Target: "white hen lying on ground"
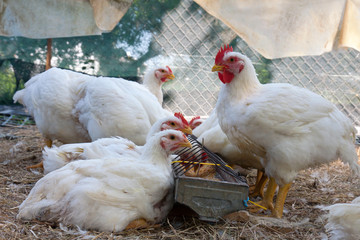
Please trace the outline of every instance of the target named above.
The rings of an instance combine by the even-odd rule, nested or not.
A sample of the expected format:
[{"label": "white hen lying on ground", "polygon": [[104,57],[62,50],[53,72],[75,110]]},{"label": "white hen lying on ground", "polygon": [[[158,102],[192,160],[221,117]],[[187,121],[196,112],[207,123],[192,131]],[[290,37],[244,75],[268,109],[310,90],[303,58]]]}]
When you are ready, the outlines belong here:
[{"label": "white hen lying on ground", "polygon": [[[292,182],[296,177],[298,171],[340,159],[344,162],[349,164],[354,173],[359,175],[360,171],[354,144],[356,131],[349,118],[339,111],[335,105],[316,94],[308,90],[284,83],[275,83],[262,85],[257,78],[255,70],[249,58],[239,53],[235,52],[229,46],[219,51],[215,59],[215,64],[212,70],[218,72],[219,79],[224,83],[220,91],[216,109],[220,127],[228,137],[231,143],[240,148],[255,154],[263,159],[262,164],[270,181],[262,205],[272,209],[272,216],[281,218],[285,199]],[[273,207],[273,198],[278,184],[279,190],[276,200],[275,207]]]},{"label": "white hen lying on ground", "polygon": [[20,206],[17,218],[24,220],[36,219],[42,221],[56,221],[68,224],[76,225],[82,228],[104,231],[120,231],[126,228],[132,221],[142,219],[142,223],[154,224],[163,220],[172,207],[173,201],[172,191],[173,185],[173,179],[171,163],[168,158],[170,154],[182,147],[192,147],[183,132],[172,130],[166,130],[158,133],[146,143],[140,158],[132,158],[128,156],[121,159],[115,158],[74,161],[61,168],[46,175],[36,183],[28,196]]},{"label": "white hen lying on ground", "polygon": [[354,240],[360,238],[360,197],[355,199],[350,203],[340,203],[325,207],[324,210],[329,210],[329,213],[327,214],[328,222],[325,227],[330,232],[331,236],[330,240]]},{"label": "white hen lying on ground", "polygon": [[[66,144],[59,147],[54,146],[51,148],[46,147],[43,151],[43,157],[44,173],[46,174],[59,168],[74,160],[79,160],[94,159],[108,157],[116,157],[125,155],[129,155],[135,157],[141,155],[144,148],[143,146],[138,146],[128,139],[117,137],[111,138],[102,138],[90,143],[86,143]],[[151,128],[148,134],[147,139],[148,142],[152,136],[161,131],[171,129],[181,131],[187,134],[191,134],[191,128],[181,113],[175,113],[175,116],[166,117],[157,121]]]}]

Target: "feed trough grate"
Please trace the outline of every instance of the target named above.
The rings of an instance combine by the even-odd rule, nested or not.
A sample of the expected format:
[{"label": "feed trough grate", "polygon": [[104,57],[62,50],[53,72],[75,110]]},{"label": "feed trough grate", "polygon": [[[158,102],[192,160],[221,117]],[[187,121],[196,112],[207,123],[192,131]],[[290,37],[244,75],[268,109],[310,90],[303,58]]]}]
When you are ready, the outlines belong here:
[{"label": "feed trough grate", "polygon": [[195,136],[191,135],[187,136],[193,147],[190,149],[183,149],[175,154],[179,155],[173,159],[173,167],[175,178],[175,198],[176,202],[183,204],[189,207],[199,215],[200,219],[210,221],[217,221],[227,214],[241,210],[246,209],[246,203],[248,199],[248,186],[245,177],[238,174],[217,155],[198,142]]}]

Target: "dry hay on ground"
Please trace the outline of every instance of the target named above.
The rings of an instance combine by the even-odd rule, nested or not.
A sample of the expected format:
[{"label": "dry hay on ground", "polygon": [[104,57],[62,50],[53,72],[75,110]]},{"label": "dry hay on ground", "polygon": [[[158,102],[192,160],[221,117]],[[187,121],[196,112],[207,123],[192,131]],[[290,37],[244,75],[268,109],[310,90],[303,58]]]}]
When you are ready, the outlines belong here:
[{"label": "dry hay on ground", "polygon": [[[329,236],[325,231],[326,220],[323,215],[327,212],[322,211],[320,206],[343,202],[349,202],[360,195],[360,180],[352,177],[348,166],[344,165],[339,161],[333,163],[329,165],[300,172],[288,195],[285,205],[284,216],[281,220],[266,218],[253,215],[238,222],[221,222],[214,224],[207,223],[191,217],[176,217],[169,219],[159,227],[145,230],[130,230],[119,233],[112,233],[92,231],[83,231],[76,228],[34,221],[26,223],[16,220],[17,208],[25,198],[38,179],[43,176],[42,172],[36,171],[27,171],[24,167],[37,163],[41,160],[41,152],[42,140],[36,126],[26,126],[22,127],[0,127],[0,230],[0,239],[104,239],[240,239],[325,239]],[[254,182],[256,173],[252,172],[248,177],[249,182]]]}]

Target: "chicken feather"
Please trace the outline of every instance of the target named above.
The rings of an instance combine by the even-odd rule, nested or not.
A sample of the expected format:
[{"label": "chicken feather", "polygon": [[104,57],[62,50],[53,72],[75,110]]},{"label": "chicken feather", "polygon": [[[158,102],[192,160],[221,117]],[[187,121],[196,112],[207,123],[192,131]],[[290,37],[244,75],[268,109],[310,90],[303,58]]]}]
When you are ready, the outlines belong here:
[{"label": "chicken feather", "polygon": [[[355,174],[360,176],[360,166],[357,162],[357,157],[354,144],[355,129],[349,119],[337,109],[335,105],[309,90],[300,88],[289,84],[275,83],[262,85],[257,78],[255,70],[249,58],[239,53],[235,52],[229,47],[220,50],[215,60],[213,71],[218,71],[220,80],[224,83],[220,91],[216,107],[217,114],[221,128],[233,144],[242,147],[243,143],[256,145],[254,149],[248,148],[257,153],[263,148],[265,155],[264,167],[266,175],[271,178],[264,199],[266,206],[272,209],[272,216],[281,217],[286,196],[292,182],[295,178],[298,171],[340,159],[344,162],[349,164]],[[280,187],[274,208],[272,201],[277,185]]]},{"label": "chicken feather", "polygon": [[77,225],[82,228],[104,231],[121,231],[132,221],[142,217],[152,224],[163,220],[172,207],[173,201],[172,195],[173,181],[171,162],[168,157],[174,151],[180,147],[190,147],[190,143],[182,132],[174,130],[165,130],[154,135],[146,144],[140,157],[125,156],[116,158],[110,158],[74,161],[61,168],[49,173],[39,180],[19,208],[18,219],[26,220],[37,219],[43,221],[57,221],[67,224]]},{"label": "chicken feather", "polygon": [[[110,138],[102,138],[90,143],[86,143],[66,144],[59,147],[54,146],[53,148],[45,147],[43,151],[43,155],[44,173],[46,174],[65,165],[71,161],[83,159],[93,159],[107,157],[120,157],[125,155],[129,155],[135,157],[140,156],[143,150],[143,146],[139,146],[127,139],[119,137],[114,137]],[[170,116],[161,119],[154,123],[150,129],[146,138],[148,142],[151,137],[162,130],[171,129],[179,130],[187,133],[191,133],[189,124],[174,116]]]}]

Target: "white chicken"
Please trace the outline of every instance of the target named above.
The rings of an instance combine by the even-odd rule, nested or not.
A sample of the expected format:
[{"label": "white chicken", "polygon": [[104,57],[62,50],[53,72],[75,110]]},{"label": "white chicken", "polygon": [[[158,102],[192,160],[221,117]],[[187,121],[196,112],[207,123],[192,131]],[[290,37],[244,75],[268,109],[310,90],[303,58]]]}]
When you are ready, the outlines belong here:
[{"label": "white chicken", "polygon": [[[25,89],[17,91],[13,97],[14,101],[23,104],[34,118],[38,128],[45,138],[47,146],[51,146],[52,140],[56,139],[64,143],[88,142],[95,139],[88,132],[100,131],[91,129],[91,124],[81,124],[90,121],[87,118],[95,117],[100,125],[101,117],[91,114],[102,114],[95,108],[101,106],[92,103],[98,99],[91,99],[91,96],[95,96],[101,99],[102,108],[110,108],[104,111],[111,114],[112,107],[110,105],[118,103],[120,98],[124,101],[129,101],[129,106],[123,109],[121,104],[113,115],[117,115],[120,109],[124,111],[129,111],[133,106],[138,112],[148,107],[153,103],[154,99],[158,99],[160,104],[156,104],[146,111],[143,111],[143,115],[137,114],[133,114],[142,119],[136,119],[137,123],[142,123],[141,120],[145,121],[145,126],[148,122],[155,123],[154,118],[159,119],[169,113],[161,108],[162,98],[161,84],[169,79],[174,79],[174,75],[169,67],[158,67],[148,71],[143,80],[143,85],[138,83],[119,78],[105,78],[92,76],[68,70],[56,68],[52,68],[31,78],[25,85]],[[107,137],[121,135],[116,132],[104,131],[107,133],[102,133],[95,134]],[[86,105],[91,112],[78,111],[75,107],[79,105]],[[117,88],[110,93],[114,94],[109,97],[105,94],[109,87]],[[148,116],[154,110],[155,114],[160,113],[161,117]],[[86,100],[82,99],[79,95],[81,91]],[[147,131],[141,142],[145,142]],[[150,128],[146,127],[141,130],[147,130]],[[130,128],[130,126],[125,125],[124,128]],[[136,103],[131,102],[136,98]],[[86,93],[87,90],[93,93]],[[123,95],[116,95],[125,92]],[[104,125],[102,129],[107,129]],[[90,107],[86,104],[92,104]],[[153,98],[152,94],[157,97]],[[149,103],[144,104],[147,100]]]},{"label": "white chicken", "polygon": [[360,197],[358,197],[350,203],[340,203],[325,207],[324,210],[328,210],[330,212],[327,214],[328,222],[325,226],[326,230],[331,233],[331,240],[352,240],[359,239],[360,233]]},{"label": "white chicken", "polygon": [[80,123],[86,128],[92,141],[101,138],[115,136],[120,136],[128,139],[139,145],[145,144],[147,134],[153,124],[158,120],[164,117],[172,115],[169,111],[163,109],[158,100],[146,87],[138,83],[115,78],[101,77],[90,79],[77,87],[78,96],[73,113],[78,118]]},{"label": "white chicken", "polygon": [[173,203],[173,198],[171,194],[173,186],[172,168],[168,156],[179,148],[192,146],[182,132],[174,130],[165,130],[154,135],[145,145],[140,158],[132,158],[126,155],[123,159],[113,158],[74,161],[61,168],[46,175],[36,183],[34,187],[19,208],[18,219],[27,220],[35,219],[43,221],[57,221],[67,224],[77,225],[82,228],[103,231],[123,231],[133,220],[139,220],[143,223],[153,224],[162,221],[170,210]]},{"label": "white chicken", "polygon": [[19,102],[25,106],[30,114],[33,116],[39,130],[45,138],[46,145],[50,147],[52,144],[52,140],[56,139],[64,143],[87,142],[91,140],[86,128],[84,127],[72,113],[75,103],[77,92],[76,87],[80,84],[85,82],[92,77],[88,75],[57,68],[52,68],[44,72],[35,76],[25,83],[25,88],[16,92],[13,97],[14,102]]},{"label": "white chicken", "polygon": [[[208,118],[205,120],[194,129],[193,130],[193,134],[198,138],[197,140],[202,143],[211,151],[217,154],[226,162],[231,165],[237,165],[243,168],[254,168],[259,170],[263,170],[263,167],[261,163],[261,158],[255,154],[248,151],[244,151],[231,143],[226,135],[222,130],[218,122],[218,120],[215,109],[213,110]],[[263,190],[267,180],[265,177],[261,182],[259,177],[257,184],[251,188],[253,189],[251,196],[255,196],[259,195],[263,198]],[[192,127],[191,121],[189,123]]]},{"label": "white chicken", "polygon": [[[161,89],[161,82],[174,78],[170,67],[153,69],[153,74],[148,73],[144,78],[144,85],[119,78],[96,77],[64,69],[52,68],[30,79],[25,85],[25,89],[16,92],[13,98],[16,103],[18,101],[25,106],[34,118],[38,128],[45,138],[45,142],[48,147],[52,146],[52,141],[56,139],[64,143],[88,142],[104,137],[119,136],[127,138],[141,145],[145,144],[146,136],[152,124],[162,117],[172,115],[169,111],[163,109],[158,99]],[[42,167],[42,163],[28,167]]]},{"label": "white chicken", "polygon": [[222,130],[218,122],[216,111],[212,111],[209,117],[200,125],[193,130],[193,134],[197,137],[199,142],[203,143],[205,147],[206,147],[213,152],[220,155],[223,159],[223,160],[229,164],[236,164],[242,167],[247,168],[249,167],[259,169],[263,169],[259,157],[252,153],[246,152],[248,151],[243,151],[236,146],[230,143],[229,139]]},{"label": "white chicken", "polygon": [[161,106],[163,102],[163,94],[161,86],[164,83],[175,78],[171,69],[167,66],[165,67],[157,66],[154,68],[152,68],[145,73],[144,76],[143,81],[143,85],[152,93],[153,93],[158,100]]},{"label": "white chicken", "polygon": [[196,116],[192,118],[189,123],[190,126],[193,130],[202,124],[205,120],[203,119],[199,116]]},{"label": "white chicken", "polygon": [[[79,143],[62,145],[58,147],[54,146],[50,148],[46,147],[43,151],[43,157],[44,173],[46,174],[59,168],[74,160],[79,160],[94,159],[108,157],[120,157],[124,155],[129,155],[135,157],[140,156],[144,148],[143,146],[138,146],[131,141],[127,139],[119,137],[114,137],[112,138],[102,138],[90,143]],[[175,113],[174,116],[166,117],[157,121],[151,128],[147,137],[148,142],[152,136],[161,131],[171,129],[181,131],[186,134],[191,134],[192,132],[188,122],[186,120],[181,113]]]},{"label": "white chicken", "polygon": [[[353,171],[358,175],[360,171],[354,146],[355,134],[355,129],[349,119],[337,109],[335,105],[313,92],[289,84],[277,83],[262,85],[257,78],[255,70],[249,58],[239,53],[235,52],[229,47],[225,47],[217,53],[212,71],[217,71],[219,78],[224,84],[221,88],[216,106],[217,115],[221,128],[228,137],[231,143],[262,158],[261,164],[270,180],[262,204],[272,210],[272,216],[281,218],[287,193],[298,171],[336,160],[340,158],[343,162],[348,163]],[[278,184],[279,191],[273,208],[273,197]]]}]

